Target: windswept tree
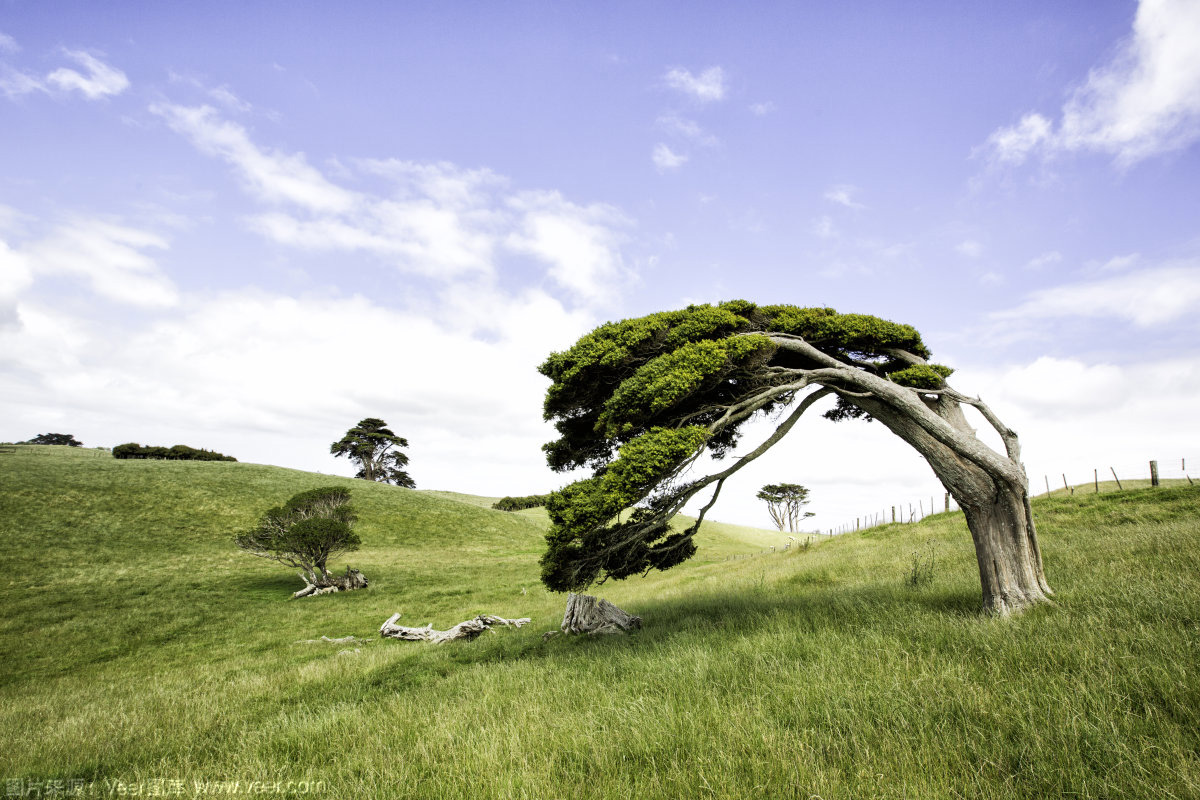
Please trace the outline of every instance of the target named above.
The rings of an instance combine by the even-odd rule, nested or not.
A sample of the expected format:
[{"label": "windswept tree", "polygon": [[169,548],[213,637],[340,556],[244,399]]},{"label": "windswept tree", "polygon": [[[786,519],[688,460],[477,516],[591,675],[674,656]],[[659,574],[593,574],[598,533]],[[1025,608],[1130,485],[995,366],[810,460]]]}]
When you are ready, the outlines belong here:
[{"label": "windswept tree", "polygon": [[73,435],[60,433],[47,433],[43,434],[39,434],[23,444],[46,445],[56,445],[76,447],[81,447],[83,442],[77,441]]},{"label": "windswept tree", "polygon": [[765,485],[755,496],[767,503],[769,513],[778,530],[783,531],[786,527],[789,532],[796,532],[801,519],[812,517],[813,512],[801,512],[802,507],[808,503],[809,490],[802,485],[786,483]]},{"label": "windswept tree", "polygon": [[[544,447],[550,467],[562,471],[586,466],[594,475],[552,494],[547,506],[552,523],[541,562],[543,583],[555,591],[579,591],[599,579],[618,579],[679,564],[695,552],[694,536],[725,481],[787,435],[804,413],[826,397],[835,401],[826,418],[877,420],[921,453],[963,510],[976,548],[985,611],[1005,614],[1045,600],[1051,593],[1044,574],[1017,437],[982,401],[957,392],[946,382],[953,370],[929,361],[930,353],[915,328],[867,315],[842,314],[830,309],[731,301],[718,306],[702,305],[602,325],[566,351],[551,355],[540,369],[551,381],[543,410],[561,435]],[[745,424],[756,416],[776,419],[776,428],[766,439],[723,468],[697,478],[690,473],[706,452],[717,460],[733,453]],[[712,492],[693,526],[677,533],[667,523],[690,500],[705,489]],[[973,407],[1001,437],[1003,454],[977,440],[963,407]]]},{"label": "windswept tree", "polygon": [[331,445],[331,453],[336,457],[345,456],[360,466],[355,478],[388,483],[415,489],[415,482],[403,468],[409,463],[409,457],[399,450],[408,446],[407,440],[391,431],[382,419],[368,418],[361,421],[347,432],[343,438]]},{"label": "windswept tree", "polygon": [[300,576],[305,582],[305,588],[295,593],[295,597],[366,587],[367,581],[361,572],[347,568],[345,575],[331,575],[327,568],[328,560],[337,554],[357,550],[362,540],[352,529],[358,517],[350,503],[350,491],[340,487],[325,487],[297,493],[282,506],[268,510],[250,530],[235,535],[234,541],[237,546],[256,556],[269,559],[300,570]]}]

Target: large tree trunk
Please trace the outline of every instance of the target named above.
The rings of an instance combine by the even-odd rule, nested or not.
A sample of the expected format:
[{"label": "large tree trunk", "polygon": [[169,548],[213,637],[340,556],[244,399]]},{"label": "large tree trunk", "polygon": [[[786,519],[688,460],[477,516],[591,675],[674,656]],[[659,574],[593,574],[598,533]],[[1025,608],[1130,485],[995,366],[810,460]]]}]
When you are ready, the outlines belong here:
[{"label": "large tree trunk", "polygon": [[974,543],[981,580],[983,611],[999,615],[1006,615],[1050,599],[1052,592],[1046,580],[1030,506],[1024,469],[1019,460],[1020,451],[1015,432],[989,419],[998,429],[1006,447],[1006,457],[993,453],[995,460],[968,455],[975,440],[975,432],[968,423],[958,402],[942,397],[924,402],[954,429],[955,447],[940,441],[906,415],[900,414],[879,400],[855,398],[855,402],[921,453],[963,511]]},{"label": "large tree trunk", "polygon": [[1034,524],[1029,511],[1027,489],[1023,487],[1001,487],[990,503],[960,502],[974,541],[983,593],[983,609],[987,612],[1004,615],[1047,600],[1051,592],[1045,577]]}]

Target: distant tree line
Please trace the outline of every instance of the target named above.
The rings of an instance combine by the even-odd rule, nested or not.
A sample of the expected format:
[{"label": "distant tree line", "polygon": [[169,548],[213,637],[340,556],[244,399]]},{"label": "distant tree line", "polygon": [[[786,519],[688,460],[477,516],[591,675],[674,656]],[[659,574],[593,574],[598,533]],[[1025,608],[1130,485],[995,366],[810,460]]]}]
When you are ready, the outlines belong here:
[{"label": "distant tree line", "polygon": [[218,461],[237,462],[236,458],[205,449],[196,449],[182,444],[178,444],[169,448],[160,446],[143,446],[137,443],[127,443],[116,446],[112,450],[113,457],[119,459],[195,460],[200,461]]},{"label": "distant tree line", "polygon": [[507,496],[494,503],[492,507],[494,509],[511,512],[529,508],[544,506],[548,500],[550,495],[546,494],[542,495],[534,495],[515,497]]}]

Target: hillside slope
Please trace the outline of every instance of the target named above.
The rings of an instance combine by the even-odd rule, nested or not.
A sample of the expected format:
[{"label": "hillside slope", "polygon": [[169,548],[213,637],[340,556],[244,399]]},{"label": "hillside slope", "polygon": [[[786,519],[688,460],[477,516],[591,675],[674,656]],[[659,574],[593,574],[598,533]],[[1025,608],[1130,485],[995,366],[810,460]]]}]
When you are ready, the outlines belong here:
[{"label": "hillside slope", "polygon": [[[275,793],[329,797],[893,797],[1200,796],[1200,577],[1200,489],[1190,487],[1040,499],[1034,505],[1056,604],[1004,622],[981,618],[973,550],[960,514],[945,514],[771,555],[714,531],[696,559],[668,572],[595,588],[647,622],[643,631],[625,638],[541,640],[561,616],[563,599],[536,584],[543,522],[442,496],[255,465],[113,461],[93,456],[0,456],[0,530],[14,558],[0,586],[0,775],[24,788],[44,781],[81,781],[90,797],[179,788],[183,796],[246,794],[249,781],[280,782]],[[355,489],[365,547],[348,559],[372,578],[367,591],[289,602],[300,581],[282,567],[244,555],[229,544],[229,532],[298,490],[345,481]],[[377,639],[377,626],[397,610],[408,624],[447,626],[480,612],[533,617],[533,625],[442,648]],[[361,637],[353,643],[306,642],[324,635]]]}]

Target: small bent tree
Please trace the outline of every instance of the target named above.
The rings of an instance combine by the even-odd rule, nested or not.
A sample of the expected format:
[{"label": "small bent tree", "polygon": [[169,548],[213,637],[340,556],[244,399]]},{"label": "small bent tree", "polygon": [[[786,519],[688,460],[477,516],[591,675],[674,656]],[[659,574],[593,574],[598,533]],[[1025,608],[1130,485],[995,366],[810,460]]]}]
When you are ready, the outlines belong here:
[{"label": "small bent tree", "polygon": [[346,456],[361,467],[355,477],[367,480],[389,483],[408,488],[415,488],[415,482],[403,468],[409,463],[409,457],[398,449],[409,446],[407,440],[391,431],[383,420],[376,418],[366,418],[348,431],[342,439],[332,444],[330,453],[337,457]]},{"label": "small bent tree", "polygon": [[[922,454],[963,510],[974,541],[986,611],[1003,615],[1046,600],[1051,592],[1044,575],[1017,437],[983,402],[952,389],[945,380],[953,370],[927,361],[930,354],[916,329],[868,315],[842,314],[830,309],[731,301],[604,324],[564,352],[552,354],[539,370],[552,380],[545,401],[545,417],[554,421],[560,437],[544,446],[550,467],[560,471],[588,466],[595,474],[553,494],[547,506],[552,523],[541,564],[543,582],[554,591],[578,591],[601,578],[618,579],[678,564],[696,552],[693,537],[726,480],[778,442],[817,401],[832,396],[836,404],[824,415],[835,421],[851,418],[876,419]],[[688,471],[705,452],[720,460],[735,448],[742,426],[753,417],[778,414],[781,419],[771,436],[723,470],[689,480]],[[1000,454],[977,439],[964,414],[963,405],[975,407],[1000,436],[1005,452]],[[711,487],[712,493],[693,527],[676,532],[667,523],[693,496]]]},{"label": "small bent tree", "polygon": [[802,507],[807,504],[809,491],[806,487],[796,484],[785,483],[765,485],[755,496],[767,503],[769,513],[778,530],[783,531],[786,525],[788,532],[796,532],[800,520],[815,516],[812,512],[801,512]]},{"label": "small bent tree", "polygon": [[253,528],[234,537],[237,546],[257,556],[273,560],[300,570],[300,576],[307,585],[292,596],[299,597],[367,587],[367,579],[361,572],[347,567],[345,575],[331,575],[327,569],[327,561],[336,554],[357,550],[361,540],[352,528],[357,518],[350,504],[349,490],[338,487],[327,487],[306,491],[295,495],[282,506],[267,510]]}]

